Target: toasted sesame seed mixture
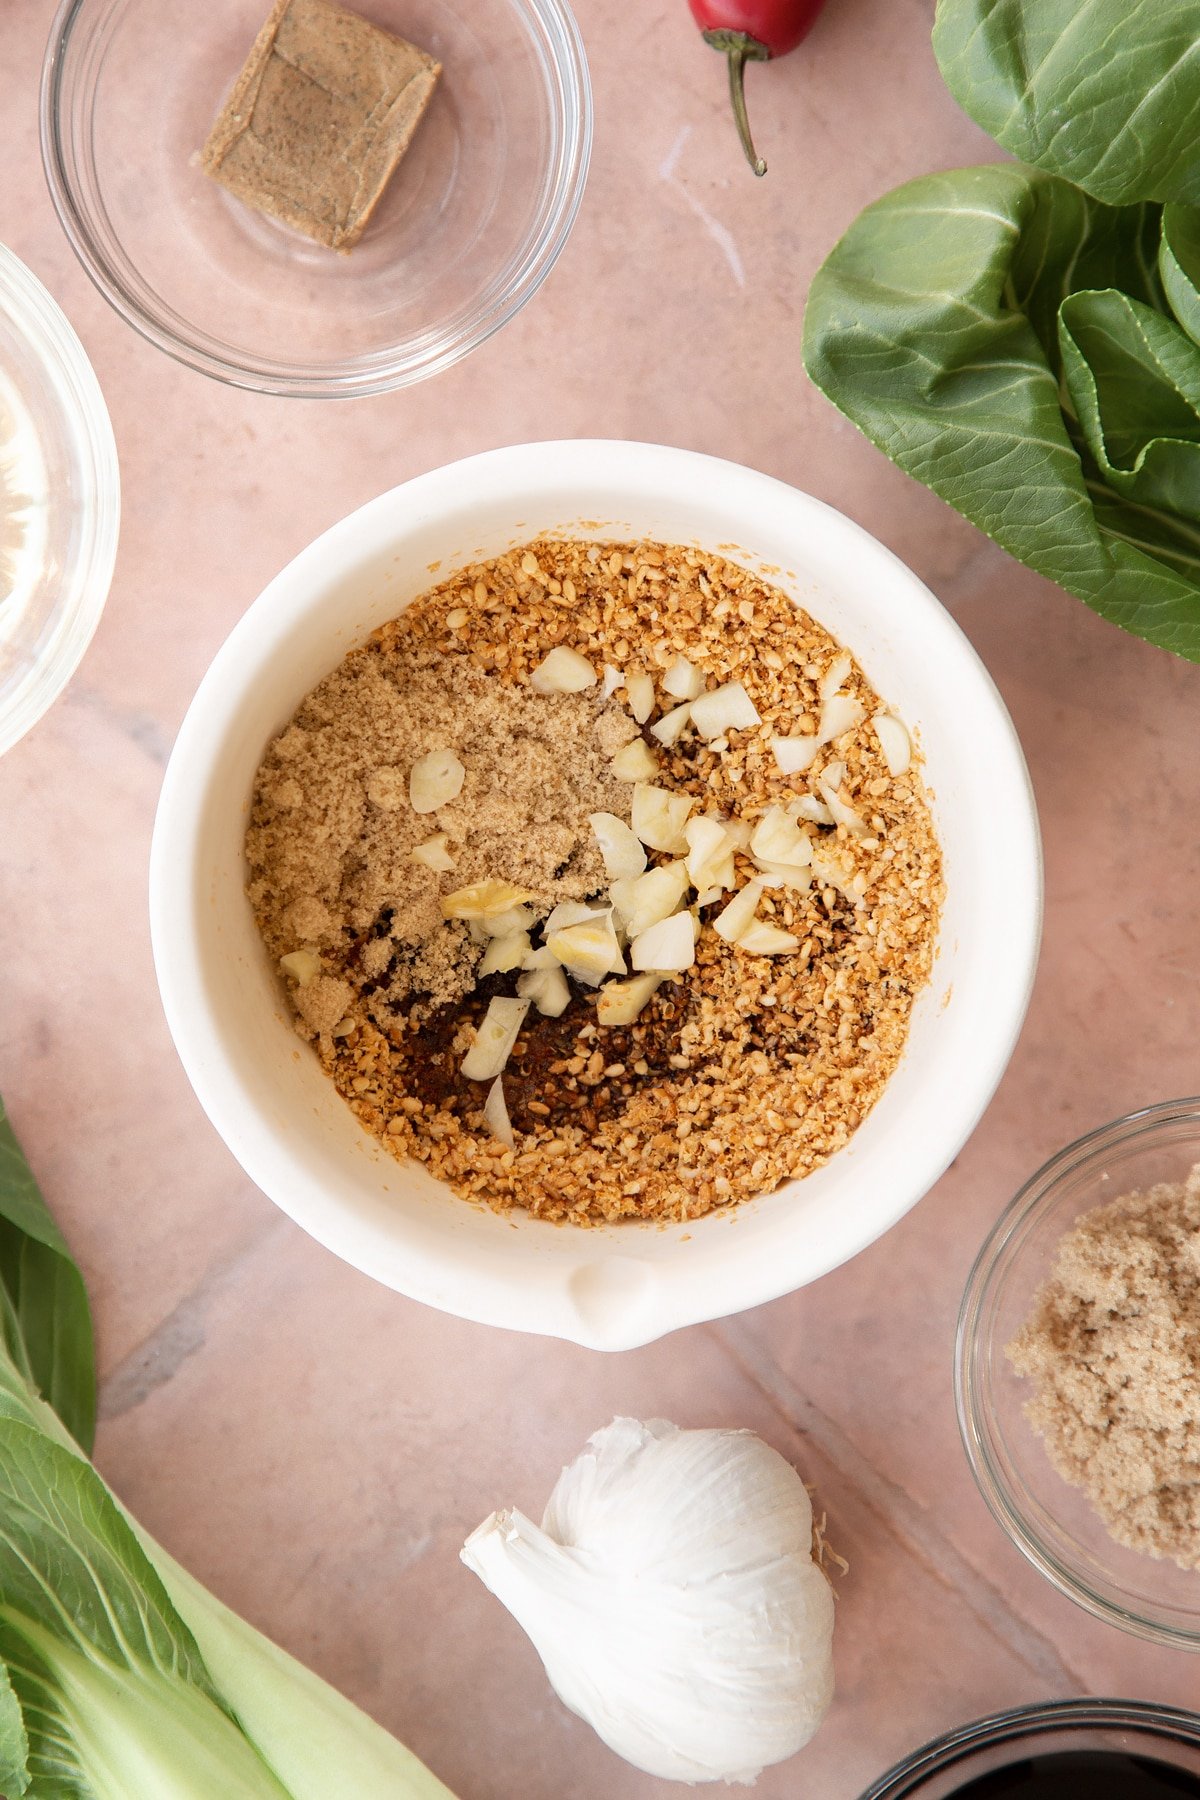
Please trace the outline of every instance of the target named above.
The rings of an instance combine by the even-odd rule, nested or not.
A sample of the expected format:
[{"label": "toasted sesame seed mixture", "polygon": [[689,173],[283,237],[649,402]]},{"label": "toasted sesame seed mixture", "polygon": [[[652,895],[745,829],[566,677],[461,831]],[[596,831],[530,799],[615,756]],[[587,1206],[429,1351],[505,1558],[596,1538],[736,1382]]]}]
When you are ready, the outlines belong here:
[{"label": "toasted sesame seed mixture", "polygon": [[[248,892],[269,952],[283,964],[297,1025],[361,1122],[399,1157],[417,1159],[466,1199],[584,1225],[627,1219],[689,1220],[807,1175],[845,1145],[882,1092],[904,1049],[914,996],[930,977],[943,892],[942,864],[916,756],[896,775],[875,719],[886,710],[844,648],[779,590],[722,556],[684,547],[541,540],[461,570],[375,634],[310,695],[262,761],[247,840]],[[765,866],[740,845],[732,888],[693,896],[694,965],[664,979],[631,1023],[601,1023],[597,986],[570,976],[568,1002],[557,1017],[528,1009],[501,1074],[509,1130],[483,1114],[492,1082],[470,1079],[461,1068],[492,1000],[518,992],[512,968],[480,974],[487,938],[441,910],[463,884],[502,880],[523,890],[534,953],[547,913],[562,900],[605,904],[607,879],[586,820],[599,811],[630,822],[633,786],[611,776],[611,760],[641,736],[657,762],[656,786],[692,797],[695,811],[752,826],[772,808],[789,807],[812,846],[811,885],[764,885],[755,918],[796,940],[781,953],[755,954],[712,928],[727,904]],[[669,746],[652,729],[678,703],[661,681],[685,657],[711,689],[740,682],[761,722],[708,739],[688,728]],[[461,791],[428,816],[413,814],[406,785],[417,757],[454,750],[463,771]],[[801,773],[783,774],[771,742],[817,732],[833,683],[854,723],[822,746]],[[558,645],[583,657],[610,690],[540,693],[530,679]],[[629,684],[641,672],[654,677],[655,707],[643,726],[633,722]],[[435,832],[449,868],[420,862]],[[650,869],[673,859],[651,848]]]}]

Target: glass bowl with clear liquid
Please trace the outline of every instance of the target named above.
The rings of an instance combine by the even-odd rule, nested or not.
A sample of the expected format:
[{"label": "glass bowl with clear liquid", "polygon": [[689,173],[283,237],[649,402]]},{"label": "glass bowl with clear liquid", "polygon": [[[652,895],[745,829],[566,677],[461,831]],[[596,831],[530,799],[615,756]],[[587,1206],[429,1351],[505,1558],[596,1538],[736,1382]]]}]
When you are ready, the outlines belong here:
[{"label": "glass bowl with clear liquid", "polygon": [[38,721],[72,676],[99,622],[111,581],[119,524],[119,476],[115,444],[105,402],[85,351],[56,302],[18,258],[0,244],[0,754],[9,749]]}]

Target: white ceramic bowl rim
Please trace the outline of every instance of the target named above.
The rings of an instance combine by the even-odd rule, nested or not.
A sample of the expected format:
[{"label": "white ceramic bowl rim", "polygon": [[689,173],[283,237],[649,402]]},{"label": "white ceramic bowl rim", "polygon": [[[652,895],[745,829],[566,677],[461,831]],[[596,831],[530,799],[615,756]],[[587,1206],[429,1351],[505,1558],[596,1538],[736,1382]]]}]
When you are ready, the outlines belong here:
[{"label": "white ceramic bowl rim", "polygon": [[[296,1222],[346,1260],[410,1296],[477,1321],[563,1336],[602,1348],[628,1348],[674,1329],[769,1301],[836,1267],[885,1232],[930,1188],[972,1132],[1008,1060],[1026,1010],[1041,932],[1041,863],[1035,811],[1018,740],[993,684],[966,638],[916,576],[860,527],[814,498],[749,469],[680,449],[608,440],[581,440],[493,450],[423,475],[365,505],[318,538],[270,583],[217,653],[182,726],[163,785],[152,850],[150,896],[155,963],[168,1024],[201,1104],[243,1168]],[[889,595],[891,638],[937,672],[962,739],[944,777],[966,781],[980,816],[969,821],[970,855],[961,868],[979,913],[966,922],[979,941],[968,959],[951,945],[951,987],[918,998],[931,1053],[928,1071],[900,1070],[849,1145],[813,1176],[774,1195],[675,1229],[635,1224],[583,1232],[522,1217],[517,1222],[440,1198],[425,1215],[361,1218],[295,1139],[248,1096],[232,1042],[213,1003],[203,950],[214,883],[196,861],[216,761],[288,643],[333,595],[402,544],[438,543],[430,527],[506,508],[511,543],[585,519],[607,521],[700,505],[719,547],[785,534],[803,570],[854,569],[859,590]],[[303,686],[240,754],[237,779],[248,784],[269,735],[284,724],[308,686]],[[429,585],[424,556],[404,600]],[[453,1214],[474,1237],[455,1242],[449,1221]],[[221,804],[244,808],[244,795],[226,794]],[[375,623],[392,615],[375,604]]]}]

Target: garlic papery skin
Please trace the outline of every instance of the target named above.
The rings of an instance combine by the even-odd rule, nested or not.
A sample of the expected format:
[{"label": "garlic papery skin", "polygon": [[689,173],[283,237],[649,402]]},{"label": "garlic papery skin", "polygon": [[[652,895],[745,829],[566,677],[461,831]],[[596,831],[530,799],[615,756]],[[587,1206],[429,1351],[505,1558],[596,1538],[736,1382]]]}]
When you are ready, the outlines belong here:
[{"label": "garlic papery skin", "polygon": [[540,1528],[518,1511],[495,1513],[468,1538],[461,1556],[530,1635],[556,1692],[616,1753],[647,1773],[684,1782],[752,1781],[761,1769],[793,1755],[811,1739],[832,1700],[833,1593],[812,1557],[812,1507],[800,1476],[780,1455],[749,1431],[679,1429],[671,1423],[619,1418],[595,1435],[555,1485]]}]

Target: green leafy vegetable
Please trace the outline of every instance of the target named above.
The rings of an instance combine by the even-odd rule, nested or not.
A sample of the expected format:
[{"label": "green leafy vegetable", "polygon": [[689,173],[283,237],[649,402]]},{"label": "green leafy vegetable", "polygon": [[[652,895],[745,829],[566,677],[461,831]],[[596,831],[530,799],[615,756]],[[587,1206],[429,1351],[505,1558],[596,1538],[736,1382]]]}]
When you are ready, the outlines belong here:
[{"label": "green leafy vegetable", "polygon": [[1200,209],[1170,205],[1163,209],[1159,268],[1166,300],[1172,312],[1194,342],[1200,344]]},{"label": "green leafy vegetable", "polygon": [[29,1744],[22,1710],[6,1665],[0,1662],[0,1791],[6,1795],[17,1794],[27,1791],[29,1778],[28,1764]]},{"label": "green leafy vegetable", "polygon": [[1077,184],[1111,205],[1150,200],[1200,204],[1200,164],[1196,134],[1200,105],[1200,0],[939,0],[933,42],[943,78],[963,109],[1017,158]]},{"label": "green leafy vegetable", "polygon": [[47,1209],[0,1102],[0,1329],[11,1358],[58,1413],[77,1444],[90,1451],[95,1425],[95,1382],[92,1326],[84,1281]]},{"label": "green leafy vegetable", "polygon": [[0,1108],[0,1662],[0,1792],[9,1800],[327,1800],[453,1800],[446,1788],[388,1733],[211,1596],[127,1517],[78,1446],[89,1433],[95,1402],[90,1324],[84,1287]]},{"label": "green leafy vegetable", "polygon": [[1007,164],[920,177],[865,209],[813,280],[806,313],[804,351],[810,377],[872,441],[1011,552],[1129,631],[1200,661],[1200,352],[1189,333],[1200,324],[1200,225],[1191,210],[1153,206],[1107,207],[1064,180]]},{"label": "green leafy vegetable", "polygon": [[28,1425],[0,1421],[0,1648],[29,1729],[29,1785],[81,1800],[128,1800],[134,1795],[257,1800],[286,1800],[287,1794],[217,1696],[192,1639],[130,1529],[93,1469]]},{"label": "green leafy vegetable", "polygon": [[1060,338],[1066,382],[1086,445],[1106,485],[1116,494],[1141,506],[1196,521],[1200,514],[1200,352],[1177,324],[1121,292],[1078,292],[1064,301],[1060,310]]}]

